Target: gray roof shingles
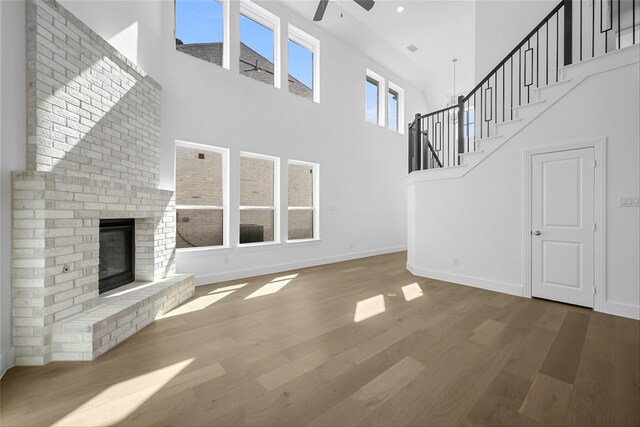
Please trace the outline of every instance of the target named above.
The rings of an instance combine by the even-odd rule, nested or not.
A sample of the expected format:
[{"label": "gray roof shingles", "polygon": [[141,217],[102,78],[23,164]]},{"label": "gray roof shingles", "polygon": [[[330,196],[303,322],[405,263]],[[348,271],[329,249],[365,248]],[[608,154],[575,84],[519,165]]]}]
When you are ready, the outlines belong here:
[{"label": "gray roof shingles", "polygon": [[[268,84],[273,85],[273,63],[243,43],[241,43],[240,60],[240,72],[243,74]],[[210,43],[176,44],[176,49],[190,55],[221,66],[223,45],[220,41],[215,43]],[[313,90],[289,74],[289,91],[303,97],[313,100]]]}]

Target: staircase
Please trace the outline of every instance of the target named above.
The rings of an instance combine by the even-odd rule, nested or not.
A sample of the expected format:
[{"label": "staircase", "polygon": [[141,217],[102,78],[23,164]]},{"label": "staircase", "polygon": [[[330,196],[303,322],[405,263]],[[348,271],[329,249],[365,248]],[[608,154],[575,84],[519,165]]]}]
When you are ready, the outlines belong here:
[{"label": "staircase", "polygon": [[[409,173],[421,171],[419,179],[435,179],[459,177],[466,174],[540,115],[587,78],[592,71],[582,72],[579,64],[591,62],[595,59],[625,51],[631,62],[637,57],[637,47],[640,42],[639,28],[640,13],[635,1],[606,1],[562,0],[467,96],[460,96],[456,105],[426,114],[416,114],[413,122],[409,124]],[[599,61],[600,67],[620,66],[616,60]]]},{"label": "staircase", "polygon": [[[619,7],[622,2],[594,1],[580,11],[586,2],[562,3],[539,25],[468,95],[460,98],[457,105],[427,114],[418,114],[409,128],[409,174],[407,178],[407,269],[417,276],[526,297],[532,296],[531,273],[531,156],[536,153],[557,152],[588,146],[595,148],[596,200],[594,204],[597,239],[594,267],[597,293],[594,297],[594,310],[640,320],[640,269],[637,262],[640,257],[640,215],[637,205],[629,206],[625,200],[640,193],[640,125],[640,39],[636,20],[640,15],[637,2],[625,2],[636,6],[636,12]],[[565,14],[571,8],[573,35],[569,46],[563,41]],[[610,25],[602,34],[599,29],[601,4],[610,7]],[[636,33],[623,31],[627,25]],[[557,45],[554,39],[557,31],[560,36]],[[520,55],[523,69],[518,72]],[[547,29],[549,34],[549,53],[547,49]],[[585,21],[580,30],[581,15]]]}]

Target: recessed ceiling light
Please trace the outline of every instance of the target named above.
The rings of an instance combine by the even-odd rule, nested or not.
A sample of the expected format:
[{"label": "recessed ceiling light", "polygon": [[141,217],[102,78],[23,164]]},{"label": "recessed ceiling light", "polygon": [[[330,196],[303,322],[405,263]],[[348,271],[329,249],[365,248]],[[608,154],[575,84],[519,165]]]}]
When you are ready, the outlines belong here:
[{"label": "recessed ceiling light", "polygon": [[405,9],[404,6],[400,5],[402,6],[398,6],[397,9],[396,9],[398,13],[402,13],[404,10]]}]

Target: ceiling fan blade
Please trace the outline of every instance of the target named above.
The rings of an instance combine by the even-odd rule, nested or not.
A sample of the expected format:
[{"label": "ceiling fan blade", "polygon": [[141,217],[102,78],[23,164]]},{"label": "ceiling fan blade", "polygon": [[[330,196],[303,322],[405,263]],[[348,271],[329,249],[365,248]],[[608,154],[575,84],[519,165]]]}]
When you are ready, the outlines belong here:
[{"label": "ceiling fan blade", "polygon": [[375,1],[373,0],[354,0],[356,3],[366,10],[369,11],[372,9],[375,3]]},{"label": "ceiling fan blade", "polygon": [[313,19],[315,21],[321,21],[322,19],[328,4],[329,0],[320,0],[319,4]]}]

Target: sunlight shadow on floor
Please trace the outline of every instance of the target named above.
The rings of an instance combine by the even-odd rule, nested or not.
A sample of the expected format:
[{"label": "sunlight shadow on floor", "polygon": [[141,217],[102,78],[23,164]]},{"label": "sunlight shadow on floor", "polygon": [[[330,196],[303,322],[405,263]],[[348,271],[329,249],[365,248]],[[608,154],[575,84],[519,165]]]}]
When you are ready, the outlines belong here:
[{"label": "sunlight shadow on floor", "polygon": [[357,303],[355,311],[354,320],[357,323],[382,313],[385,312],[386,309],[383,295],[376,295],[376,296],[360,301]]},{"label": "sunlight shadow on floor", "polygon": [[416,282],[413,283],[402,287],[402,291],[405,299],[407,301],[411,301],[418,298],[423,296],[423,292],[421,288]]},{"label": "sunlight shadow on floor", "polygon": [[69,425],[84,426],[111,426],[120,422],[135,411],[195,360],[191,358],[163,368],[121,382],[111,386],[74,410],[56,422],[51,426],[65,426]]},{"label": "sunlight shadow on floor", "polygon": [[231,286],[217,289],[203,296],[198,297],[176,308],[160,317],[163,319],[194,312],[204,309],[217,302],[241,288],[247,285],[247,283],[244,284]]},{"label": "sunlight shadow on floor", "polygon": [[261,287],[245,298],[245,300],[276,293],[292,281],[292,279],[288,279],[286,280],[274,281],[266,284]]}]

